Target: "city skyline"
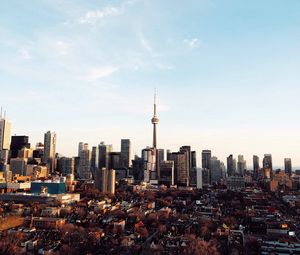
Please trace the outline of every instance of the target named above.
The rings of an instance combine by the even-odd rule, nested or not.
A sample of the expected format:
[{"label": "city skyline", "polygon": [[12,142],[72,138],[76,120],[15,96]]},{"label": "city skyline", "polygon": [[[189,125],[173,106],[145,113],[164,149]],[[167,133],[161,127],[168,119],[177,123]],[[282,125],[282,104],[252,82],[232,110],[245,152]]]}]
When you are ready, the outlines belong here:
[{"label": "city skyline", "polygon": [[49,130],[57,133],[57,151],[67,156],[75,155],[80,140],[94,146],[102,141],[115,145],[118,151],[121,138],[130,138],[137,155],[146,146],[152,144],[152,134],[149,119],[152,114],[152,94],[155,86],[158,90],[158,108],[160,123],[158,130],[158,147],[176,151],[183,145],[190,145],[199,155],[203,149],[211,149],[213,155],[225,162],[230,153],[236,158],[240,154],[244,155],[248,166],[252,166],[252,157],[254,153],[262,160],[263,154],[272,153],[274,165],[283,168],[284,158],[292,158],[293,167],[300,166],[299,130],[300,124],[297,111],[300,105],[297,95],[300,91],[298,74],[300,51],[298,47],[300,18],[298,1],[281,2],[277,1],[253,1],[246,3],[231,1],[225,4],[220,1],[191,1],[188,5],[178,1],[105,1],[97,3],[91,1],[70,3],[57,0],[26,3],[11,1],[0,4],[3,14],[0,18],[0,52],[2,57],[0,61],[0,102],[7,111],[7,117],[12,123],[12,134],[28,135],[32,144],[43,141],[43,133]]}]

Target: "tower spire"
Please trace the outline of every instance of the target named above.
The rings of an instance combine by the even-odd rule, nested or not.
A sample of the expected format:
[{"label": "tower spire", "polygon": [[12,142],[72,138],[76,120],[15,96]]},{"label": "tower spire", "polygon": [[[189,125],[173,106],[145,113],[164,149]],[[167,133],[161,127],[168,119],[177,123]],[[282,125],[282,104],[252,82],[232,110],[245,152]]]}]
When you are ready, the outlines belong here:
[{"label": "tower spire", "polygon": [[157,112],[156,105],[157,95],[156,90],[155,88],[154,95],[154,114],[152,120],[151,119],[153,126],[153,148],[156,149],[157,147],[157,143],[156,130],[156,126],[159,122],[159,120],[157,116]]}]

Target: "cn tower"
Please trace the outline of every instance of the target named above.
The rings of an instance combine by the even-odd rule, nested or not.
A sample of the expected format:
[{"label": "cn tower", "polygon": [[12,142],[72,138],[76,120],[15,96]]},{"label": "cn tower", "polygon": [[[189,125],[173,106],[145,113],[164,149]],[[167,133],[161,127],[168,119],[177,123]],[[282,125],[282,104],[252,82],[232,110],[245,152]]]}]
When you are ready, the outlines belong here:
[{"label": "cn tower", "polygon": [[154,115],[152,119],[151,120],[151,121],[153,125],[153,148],[156,149],[157,149],[157,142],[156,129],[157,125],[159,122],[159,120],[157,116],[156,103],[156,91],[155,89],[154,98]]}]

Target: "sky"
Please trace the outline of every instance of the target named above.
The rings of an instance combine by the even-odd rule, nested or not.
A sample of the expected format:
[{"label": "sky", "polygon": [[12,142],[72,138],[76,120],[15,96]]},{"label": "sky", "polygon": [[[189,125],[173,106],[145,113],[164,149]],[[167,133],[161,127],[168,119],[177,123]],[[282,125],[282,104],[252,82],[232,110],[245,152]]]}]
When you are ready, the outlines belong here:
[{"label": "sky", "polygon": [[121,138],[131,138],[135,154],[140,154],[141,149],[152,144],[152,128],[151,121],[154,88],[157,88],[159,124],[158,129],[158,147],[176,151],[181,145],[189,145],[200,154],[202,149],[212,149],[212,154],[224,161],[229,154],[243,154],[251,168],[253,153],[262,158],[264,153],[272,153],[274,165],[282,167],[284,157],[291,157],[295,166],[300,166],[300,99],[300,0],[253,0],[249,1],[231,0],[84,0],[10,0],[0,2],[0,103],[7,112],[7,118],[13,123],[12,134],[28,135],[32,144],[43,140],[43,134],[49,130],[57,132],[57,151],[66,156],[76,155],[79,142],[83,141],[92,146],[104,141],[119,151]]}]

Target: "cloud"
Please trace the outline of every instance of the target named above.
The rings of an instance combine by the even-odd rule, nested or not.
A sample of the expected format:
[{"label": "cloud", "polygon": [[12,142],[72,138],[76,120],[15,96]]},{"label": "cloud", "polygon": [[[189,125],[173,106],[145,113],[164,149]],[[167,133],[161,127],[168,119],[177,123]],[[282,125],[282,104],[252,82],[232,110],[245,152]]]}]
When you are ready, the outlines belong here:
[{"label": "cloud", "polygon": [[200,39],[196,38],[192,38],[194,39],[184,39],[184,41],[183,42],[188,45],[191,49],[199,48],[200,47],[202,43]]},{"label": "cloud", "polygon": [[32,57],[28,51],[29,50],[24,49],[20,49],[19,52],[20,56],[24,59],[26,60],[31,59],[32,59]]},{"label": "cloud", "polygon": [[83,80],[90,82],[106,77],[110,76],[112,74],[116,71],[118,70],[118,68],[110,66],[105,66],[107,67],[101,67],[92,69],[88,74],[80,78]]},{"label": "cloud", "polygon": [[89,11],[83,16],[78,19],[78,22],[82,24],[95,24],[100,20],[104,18],[110,17],[117,16],[121,15],[123,11],[122,10],[121,8],[113,7],[105,7],[101,10]]},{"label": "cloud", "polygon": [[58,41],[55,43],[55,47],[57,51],[60,55],[67,55],[69,51],[70,47],[71,46],[67,43],[62,41]]}]

